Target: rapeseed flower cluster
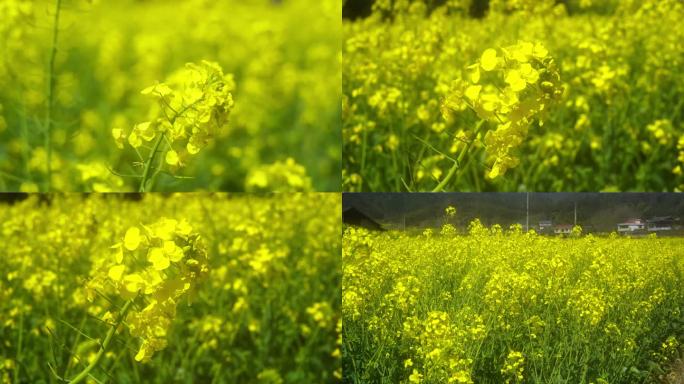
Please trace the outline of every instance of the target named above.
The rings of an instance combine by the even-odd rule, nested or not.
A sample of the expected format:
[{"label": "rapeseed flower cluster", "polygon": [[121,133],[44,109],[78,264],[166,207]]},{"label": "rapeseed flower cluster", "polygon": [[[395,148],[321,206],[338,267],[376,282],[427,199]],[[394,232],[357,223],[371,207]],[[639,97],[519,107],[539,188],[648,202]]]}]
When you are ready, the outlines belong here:
[{"label": "rapeseed flower cluster", "polygon": [[144,192],[148,187],[148,182],[153,183],[156,177],[163,169],[157,158],[161,158],[165,164],[173,170],[184,166],[186,159],[190,156],[195,155],[204,147],[227,125],[229,114],[234,105],[231,92],[235,87],[232,75],[224,75],[220,66],[216,63],[204,61],[199,65],[191,63],[187,64],[185,69],[171,76],[167,82],[154,85],[143,90],[141,94],[155,98],[158,104],[150,111],[151,120],[137,124],[129,131],[118,127],[112,129],[112,134],[118,147],[123,149],[126,141],[140,157],[140,149],[146,141],[150,146],[145,158],[140,158],[143,166],[139,191]]},{"label": "rapeseed flower cluster", "polygon": [[304,192],[312,190],[312,183],[310,178],[306,175],[306,171],[304,167],[296,163],[291,157],[282,162],[278,162],[261,166],[254,169],[250,172],[246,179],[245,190],[249,192],[263,192],[276,190],[283,192]]},{"label": "rapeseed flower cluster", "polygon": [[502,375],[506,378],[505,384],[522,382],[524,378],[523,371],[524,373],[524,357],[521,352],[511,351],[507,356],[505,361],[504,366],[501,370]]},{"label": "rapeseed flower cluster", "polygon": [[[496,129],[486,134],[485,139],[487,151],[494,160],[487,177],[494,178],[504,174],[507,169],[517,165],[518,160],[511,152],[518,147],[526,137],[531,120],[544,112],[554,101],[559,99],[563,93],[559,74],[553,58],[549,56],[548,50],[542,45],[529,42],[519,42],[518,44],[497,50],[491,48],[484,51],[479,62],[468,67],[469,75],[468,80],[457,80],[442,106],[448,111],[461,111],[468,107],[474,110],[480,118],[496,125]],[[478,139],[472,136],[470,140]]]},{"label": "rapeseed flower cluster", "polygon": [[184,158],[198,153],[226,125],[230,112],[234,105],[231,93],[235,87],[232,75],[224,75],[220,66],[215,63],[204,61],[200,64],[187,64],[185,69],[171,76],[168,81],[144,89],[141,93],[156,100],[158,104],[151,114],[152,120],[135,125],[129,133],[121,128],[113,128],[112,133],[118,147],[123,148],[124,139],[134,148],[140,148],[144,142],[150,143],[156,140],[168,139],[169,148],[164,157],[166,164],[173,166],[182,166]]},{"label": "rapeseed flower cluster", "polygon": [[193,289],[208,272],[208,259],[204,243],[187,221],[163,218],[159,221],[148,225],[135,226],[128,228],[121,241],[112,246],[113,253],[111,262],[105,262],[87,284],[87,297],[91,300],[96,298],[95,292],[106,293],[112,290],[124,299],[143,303],[140,310],[129,311],[125,320],[132,335],[143,340],[135,357],[136,361],[149,361],[154,352],[164,349],[167,344],[166,336],[176,312],[176,307],[181,298],[191,293]]}]

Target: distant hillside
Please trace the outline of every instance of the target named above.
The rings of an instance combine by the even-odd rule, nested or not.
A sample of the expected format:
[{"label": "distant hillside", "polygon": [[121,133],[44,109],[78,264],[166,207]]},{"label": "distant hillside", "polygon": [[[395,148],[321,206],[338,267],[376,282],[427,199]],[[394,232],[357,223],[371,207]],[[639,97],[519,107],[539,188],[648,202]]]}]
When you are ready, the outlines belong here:
[{"label": "distant hillside", "polygon": [[[430,227],[439,226],[443,223],[444,209],[451,205],[457,208],[456,218],[452,223],[459,226],[464,226],[477,217],[486,225],[499,224],[506,226],[515,223],[525,224],[526,214],[526,193],[422,193],[417,194],[387,193],[375,193],[371,194],[355,193],[343,195],[343,203],[344,207],[353,206],[384,225],[391,227],[421,227]],[[574,206],[577,205],[577,224],[591,227],[599,231],[610,231],[615,229],[616,223],[632,218],[647,218],[655,216],[673,216],[684,217],[684,195],[673,193],[531,193],[529,197],[530,205],[530,226],[535,228],[540,220],[551,220],[556,224],[572,224],[574,220]]]}]

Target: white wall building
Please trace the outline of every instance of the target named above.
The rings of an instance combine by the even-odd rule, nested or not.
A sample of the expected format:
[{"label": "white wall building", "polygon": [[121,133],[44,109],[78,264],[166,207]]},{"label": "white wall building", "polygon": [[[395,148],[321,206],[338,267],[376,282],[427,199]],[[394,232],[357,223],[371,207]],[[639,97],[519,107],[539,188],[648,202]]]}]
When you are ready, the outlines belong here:
[{"label": "white wall building", "polygon": [[642,231],[646,229],[646,224],[643,220],[639,219],[631,219],[621,223],[617,223],[617,229],[618,233],[626,233],[638,231]]},{"label": "white wall building", "polygon": [[554,226],[554,233],[557,234],[563,235],[567,235],[572,233],[573,225],[567,224],[563,224],[559,225]]}]

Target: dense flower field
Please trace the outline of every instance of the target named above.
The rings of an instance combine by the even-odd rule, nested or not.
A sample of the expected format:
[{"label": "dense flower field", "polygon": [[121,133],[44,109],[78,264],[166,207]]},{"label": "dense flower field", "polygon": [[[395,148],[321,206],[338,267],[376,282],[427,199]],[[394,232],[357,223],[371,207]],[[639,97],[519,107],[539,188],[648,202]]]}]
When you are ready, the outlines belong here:
[{"label": "dense flower field", "polygon": [[492,0],[483,18],[470,17],[471,0],[426,1],[418,0],[375,0],[370,17],[343,22],[343,182],[345,191],[643,191],[684,190],[684,138],[682,131],[684,88],[684,30],[680,21],[684,16],[684,3],[679,0],[566,0]]},{"label": "dense flower field", "polygon": [[684,371],[671,369],[684,339],[684,275],[683,238],[638,238],[581,236],[579,229],[569,238],[548,237],[522,232],[520,226],[504,231],[499,227],[486,228],[474,221],[467,234],[460,235],[448,224],[441,230],[412,235],[402,232],[374,232],[350,227],[345,230],[343,240],[343,369],[345,382],[354,383],[637,383],[645,382],[680,383],[684,376]]},{"label": "dense flower field", "polygon": [[0,341],[0,383],[58,383],[60,377],[78,382],[147,383],[315,383],[336,382],[341,378],[340,257],[340,195],[308,193],[269,196],[212,194],[147,195],[33,195],[20,202],[0,204]]},{"label": "dense flower field", "polygon": [[341,39],[341,0],[286,0],[282,1],[190,0],[174,1],[0,0],[0,191],[194,191],[198,190],[241,191],[335,191],[340,189]]}]

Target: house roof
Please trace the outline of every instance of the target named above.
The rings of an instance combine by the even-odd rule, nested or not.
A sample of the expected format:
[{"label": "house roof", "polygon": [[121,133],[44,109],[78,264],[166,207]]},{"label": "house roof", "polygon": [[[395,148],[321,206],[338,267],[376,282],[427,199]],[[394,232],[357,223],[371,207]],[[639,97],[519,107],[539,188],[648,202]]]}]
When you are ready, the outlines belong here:
[{"label": "house roof", "polygon": [[575,226],[571,224],[560,224],[555,226],[556,229],[571,229]]},{"label": "house roof", "polygon": [[624,222],[620,223],[617,224],[619,225],[641,225],[645,224],[643,220],[641,219],[629,219]]},{"label": "house roof", "polygon": [[678,218],[671,216],[662,216],[658,217],[653,217],[647,220],[648,223],[654,222],[669,221],[679,221],[679,218]]}]

